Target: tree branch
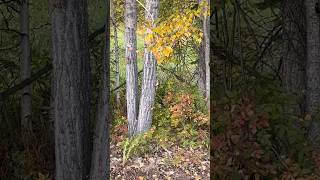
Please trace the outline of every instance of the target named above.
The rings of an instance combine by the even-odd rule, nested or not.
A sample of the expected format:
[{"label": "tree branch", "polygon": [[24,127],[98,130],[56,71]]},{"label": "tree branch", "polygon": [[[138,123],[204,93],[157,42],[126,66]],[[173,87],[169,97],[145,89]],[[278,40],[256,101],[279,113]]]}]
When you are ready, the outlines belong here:
[{"label": "tree branch", "polygon": [[31,77],[22,81],[18,84],[1,92],[0,95],[0,102],[5,100],[6,98],[20,90],[26,86],[37,80],[44,75],[49,74],[52,68],[52,65],[50,64],[48,64],[41,69],[35,73],[31,75]]}]

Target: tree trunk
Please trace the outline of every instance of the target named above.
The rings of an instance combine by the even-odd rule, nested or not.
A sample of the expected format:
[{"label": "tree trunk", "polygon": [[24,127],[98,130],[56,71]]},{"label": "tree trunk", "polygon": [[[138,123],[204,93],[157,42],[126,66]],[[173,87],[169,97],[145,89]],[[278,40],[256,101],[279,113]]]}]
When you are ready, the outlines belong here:
[{"label": "tree trunk", "polygon": [[[28,0],[21,0],[20,21],[20,28],[21,36],[20,51],[21,49],[20,56],[20,75],[21,81],[30,78],[31,74],[31,57],[30,52],[29,31],[29,9]],[[31,85],[26,85],[21,91],[21,120],[22,128],[25,130],[31,131],[32,127],[31,118],[32,111],[31,96]]]},{"label": "tree trunk", "polygon": [[109,51],[110,47],[110,23],[109,19],[110,15],[109,1],[107,0],[107,9],[106,24],[105,41],[104,58],[102,63],[103,67],[102,72],[102,82],[103,86],[102,89],[100,106],[99,106],[96,125],[95,125],[93,149],[90,180],[101,180],[105,179],[106,180],[110,178],[110,164],[109,160],[110,154],[109,126],[110,122],[110,106],[109,102],[110,96],[110,55]]},{"label": "tree trunk", "polygon": [[90,110],[89,85],[90,69],[88,43],[87,0],[58,0],[53,2],[52,28],[53,28],[52,36],[53,46],[53,72],[54,94],[55,155],[56,169],[55,179],[60,180],[79,180],[88,179],[90,168],[91,148],[89,136],[89,118]]},{"label": "tree trunk", "polygon": [[[205,13],[205,14],[203,18],[203,34],[204,38],[203,40],[204,56],[206,71],[205,70],[206,78],[205,84],[206,90],[206,96],[208,111],[210,110],[210,19],[209,14]],[[209,0],[205,0],[206,4],[207,3],[205,7],[204,8],[204,12],[206,12],[209,10],[210,6],[210,2]]]},{"label": "tree trunk", "polygon": [[307,36],[307,95],[307,113],[311,114],[312,118],[312,122],[309,128],[309,140],[313,143],[319,144],[320,140],[320,132],[319,123],[315,121],[315,117],[318,113],[320,102],[320,38],[319,34],[320,32],[319,14],[315,11],[316,4],[319,0],[306,0],[305,3],[306,10]]},{"label": "tree trunk", "polygon": [[204,56],[204,48],[203,43],[201,43],[199,49],[199,57],[197,68],[198,73],[197,73],[199,77],[197,84],[198,82],[198,85],[199,89],[204,96],[205,98],[206,96],[206,66]]},{"label": "tree trunk", "polygon": [[136,50],[137,46],[136,33],[137,22],[136,1],[134,0],[126,0],[125,5],[125,45],[126,73],[126,86],[127,108],[127,114],[128,124],[129,136],[134,135],[136,131],[138,111],[138,90],[137,59],[137,55]]},{"label": "tree trunk", "polygon": [[[144,63],[143,74],[142,87],[140,103],[139,110],[138,124],[137,131],[138,133],[142,133],[146,131],[151,127],[152,121],[152,114],[154,103],[155,98],[156,80],[156,69],[157,63],[155,58],[153,54],[148,49],[147,45],[145,45],[145,50],[144,57],[145,61]],[[145,15],[146,21],[150,21],[153,24],[158,16],[159,6],[159,0],[146,0],[146,11]]]},{"label": "tree trunk", "polygon": [[306,20],[304,4],[304,0],[286,0],[282,2],[281,13],[282,11],[283,36],[282,37],[283,43],[283,50],[282,55],[283,59],[282,84],[284,91],[289,94],[293,95],[297,98],[293,105],[291,105],[286,109],[288,109],[288,113],[297,115],[301,117],[305,112],[305,102],[306,80],[306,35],[305,24]]},{"label": "tree trunk", "polygon": [[[111,19],[114,30],[114,45],[115,55],[116,73],[116,87],[120,86],[120,80],[119,63],[119,49],[118,40],[117,25],[114,13],[114,9],[113,0],[110,1]],[[119,109],[120,107],[120,89],[117,89],[115,93],[116,93],[116,105]]]}]

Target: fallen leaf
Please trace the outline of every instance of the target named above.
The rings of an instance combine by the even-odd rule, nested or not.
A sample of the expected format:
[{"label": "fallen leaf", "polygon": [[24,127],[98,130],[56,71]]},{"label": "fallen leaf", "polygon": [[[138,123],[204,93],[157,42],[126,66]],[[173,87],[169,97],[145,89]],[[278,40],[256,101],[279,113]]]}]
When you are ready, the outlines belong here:
[{"label": "fallen leaf", "polygon": [[137,179],[140,180],[144,180],[144,177],[140,176],[138,176]]}]

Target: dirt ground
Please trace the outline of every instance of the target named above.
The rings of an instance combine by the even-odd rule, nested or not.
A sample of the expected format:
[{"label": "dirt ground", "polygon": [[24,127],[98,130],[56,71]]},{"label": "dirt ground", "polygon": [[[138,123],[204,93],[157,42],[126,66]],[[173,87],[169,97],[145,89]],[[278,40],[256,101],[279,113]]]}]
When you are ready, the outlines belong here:
[{"label": "dirt ground", "polygon": [[169,146],[170,147],[165,149],[154,145],[150,145],[154,151],[143,155],[139,157],[135,156],[130,157],[128,161],[123,165],[122,158],[122,151],[120,145],[111,144],[111,179],[114,180],[183,180],[209,180],[209,172],[210,168],[209,159],[209,150],[205,147],[195,148],[197,149],[179,147],[178,145],[173,144]]}]

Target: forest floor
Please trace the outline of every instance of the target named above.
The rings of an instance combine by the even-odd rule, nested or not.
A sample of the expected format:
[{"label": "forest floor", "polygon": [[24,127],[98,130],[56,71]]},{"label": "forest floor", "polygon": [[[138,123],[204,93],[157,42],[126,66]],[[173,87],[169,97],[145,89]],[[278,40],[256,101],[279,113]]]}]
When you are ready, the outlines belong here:
[{"label": "forest floor", "polygon": [[123,164],[123,149],[122,145],[123,139],[123,133],[117,135],[113,134],[111,145],[111,154],[110,158],[111,168],[111,179],[114,180],[182,180],[209,180],[210,167],[209,160],[209,149],[204,146],[198,146],[193,148],[189,147],[184,147],[178,143],[169,140],[164,147],[155,142],[151,142],[147,144],[148,150],[140,153],[136,153],[130,156],[127,161]]}]

